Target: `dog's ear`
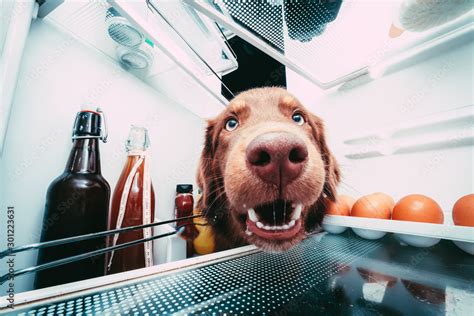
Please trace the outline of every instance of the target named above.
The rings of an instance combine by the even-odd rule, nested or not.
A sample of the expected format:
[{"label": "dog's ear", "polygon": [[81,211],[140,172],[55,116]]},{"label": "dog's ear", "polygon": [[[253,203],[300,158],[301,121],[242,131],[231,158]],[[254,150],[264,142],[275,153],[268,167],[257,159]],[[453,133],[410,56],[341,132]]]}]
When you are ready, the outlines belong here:
[{"label": "dog's ear", "polygon": [[211,188],[212,170],[212,163],[214,155],[215,148],[213,142],[215,125],[213,121],[209,120],[205,133],[204,145],[201,154],[198,168],[197,173],[197,183],[202,192],[201,198],[198,202],[198,206],[200,210],[204,210],[208,203],[209,193],[212,189]]},{"label": "dog's ear", "polygon": [[216,122],[212,120],[209,120],[205,135],[204,148],[203,146],[197,173],[197,183],[202,192],[201,197],[197,204],[198,208],[206,214],[208,218],[213,218],[214,212],[211,210],[213,205],[217,203],[216,199],[218,193],[217,190],[220,186],[219,181],[221,181],[221,177],[217,174],[218,170],[214,163],[215,159],[215,153],[217,145]]},{"label": "dog's ear", "polygon": [[318,117],[316,115],[310,114],[309,123],[313,130],[313,134],[316,141],[318,145],[321,155],[325,165],[325,169],[326,175],[325,183],[323,188],[323,192],[330,201],[335,201],[337,194],[337,186],[340,181],[340,170],[337,162],[335,158],[329,149],[326,140],[324,125],[323,121]]},{"label": "dog's ear", "polygon": [[335,201],[337,196],[337,186],[340,180],[340,170],[337,162],[328,147],[325,135],[324,125],[321,119],[313,114],[309,114],[308,122],[312,128],[313,132],[313,136],[320,151],[325,167],[325,171],[326,175],[322,195],[316,202],[316,203],[309,208],[305,223],[305,230],[309,232],[313,231],[320,226],[327,208],[328,200]]}]

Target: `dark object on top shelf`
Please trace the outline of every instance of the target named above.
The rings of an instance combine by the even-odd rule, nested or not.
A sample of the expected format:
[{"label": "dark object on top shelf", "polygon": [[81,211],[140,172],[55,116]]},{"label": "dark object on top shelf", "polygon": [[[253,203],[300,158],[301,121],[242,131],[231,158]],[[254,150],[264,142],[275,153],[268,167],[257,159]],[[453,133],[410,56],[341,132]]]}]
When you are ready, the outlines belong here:
[{"label": "dark object on top shelf", "polygon": [[[228,41],[236,55],[239,65],[238,69],[222,77],[222,81],[235,95],[240,92],[253,88],[269,86],[281,86],[286,87],[286,77],[285,66],[239,37],[235,36]],[[228,99],[232,98],[229,92],[222,86],[221,91],[222,95]]]},{"label": "dark object on top shelf", "polygon": [[310,42],[313,38],[322,34],[326,28],[327,24],[335,20],[339,12],[343,0],[334,0],[332,1],[284,1],[284,6],[285,20],[288,30],[288,34],[290,38],[302,42]]}]

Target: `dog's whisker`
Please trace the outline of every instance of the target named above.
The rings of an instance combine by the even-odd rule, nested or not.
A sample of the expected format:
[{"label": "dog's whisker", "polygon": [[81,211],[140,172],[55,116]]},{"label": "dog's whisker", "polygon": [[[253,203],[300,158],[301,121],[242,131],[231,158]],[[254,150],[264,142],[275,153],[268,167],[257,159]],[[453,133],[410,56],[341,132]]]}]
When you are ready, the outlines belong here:
[{"label": "dog's whisker", "polygon": [[339,184],[340,185],[347,188],[351,191],[357,193],[359,195],[363,195],[363,193],[351,185],[342,180],[341,180]]},{"label": "dog's whisker", "polygon": [[[215,196],[211,203],[207,206],[205,212],[206,216],[210,209],[211,210],[215,205],[215,203],[219,201],[219,197],[220,199],[225,193],[225,191],[220,192],[217,196]],[[225,201],[224,202],[225,204]]]},{"label": "dog's whisker", "polygon": [[217,191],[224,190],[224,185],[217,185],[214,189],[208,192],[204,192],[207,196],[208,194],[208,196],[213,194],[217,192]]},{"label": "dog's whisker", "polygon": [[223,180],[225,178],[221,175],[215,175],[211,176],[207,178],[206,179],[206,180],[211,181],[219,180]]}]

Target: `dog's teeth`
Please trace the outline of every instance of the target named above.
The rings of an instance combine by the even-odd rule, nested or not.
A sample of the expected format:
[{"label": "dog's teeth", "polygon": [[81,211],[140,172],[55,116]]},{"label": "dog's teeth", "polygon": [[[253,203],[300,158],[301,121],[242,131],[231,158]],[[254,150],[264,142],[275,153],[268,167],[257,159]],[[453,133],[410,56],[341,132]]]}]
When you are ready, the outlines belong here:
[{"label": "dog's teeth", "polygon": [[251,236],[254,234],[250,231],[248,230],[247,229],[245,233],[247,234],[245,235]]},{"label": "dog's teeth", "polygon": [[291,227],[287,224],[283,225],[282,228],[286,230],[290,228]]},{"label": "dog's teeth", "polygon": [[256,222],[256,226],[259,228],[263,228],[265,226],[260,222]]},{"label": "dog's teeth", "polygon": [[254,222],[258,222],[258,218],[256,214],[254,209],[253,208],[249,208],[251,209],[248,209],[248,216],[250,220]]},{"label": "dog's teeth", "polygon": [[291,220],[296,220],[300,218],[302,210],[302,204],[300,203],[298,203],[296,207],[295,208],[295,209],[291,218],[293,219]]},{"label": "dog's teeth", "polygon": [[266,225],[262,227],[266,230],[271,230],[271,227],[267,225]]},{"label": "dog's teeth", "polygon": [[295,220],[291,220],[288,224],[289,228],[294,226],[295,224]]}]

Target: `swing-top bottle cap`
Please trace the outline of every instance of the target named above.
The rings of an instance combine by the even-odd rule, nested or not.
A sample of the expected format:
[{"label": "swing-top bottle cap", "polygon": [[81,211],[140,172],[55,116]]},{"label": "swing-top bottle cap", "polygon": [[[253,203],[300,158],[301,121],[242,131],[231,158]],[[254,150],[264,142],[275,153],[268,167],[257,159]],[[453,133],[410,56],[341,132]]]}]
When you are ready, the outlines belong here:
[{"label": "swing-top bottle cap", "polygon": [[144,151],[150,146],[150,142],[147,129],[143,127],[132,125],[129,134],[128,138],[126,142],[126,150],[128,151],[137,150]]},{"label": "swing-top bottle cap", "polygon": [[105,117],[99,107],[96,111],[92,110],[82,110],[76,114],[75,120],[72,133],[72,139],[91,138],[97,138],[103,140],[105,143],[107,139],[107,133],[105,121]]}]

